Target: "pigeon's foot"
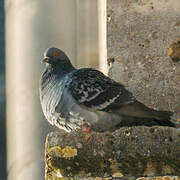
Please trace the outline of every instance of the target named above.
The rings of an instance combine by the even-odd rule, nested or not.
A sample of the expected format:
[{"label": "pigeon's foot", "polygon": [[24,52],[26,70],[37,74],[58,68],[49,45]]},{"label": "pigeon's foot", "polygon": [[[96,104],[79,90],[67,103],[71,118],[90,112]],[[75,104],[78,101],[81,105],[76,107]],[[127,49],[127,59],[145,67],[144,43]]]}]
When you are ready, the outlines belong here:
[{"label": "pigeon's foot", "polygon": [[85,124],[81,126],[81,130],[84,132],[89,133],[91,132],[91,127],[89,125]]},{"label": "pigeon's foot", "polygon": [[89,127],[83,129],[82,128],[83,132],[90,133],[91,132],[91,128]]}]

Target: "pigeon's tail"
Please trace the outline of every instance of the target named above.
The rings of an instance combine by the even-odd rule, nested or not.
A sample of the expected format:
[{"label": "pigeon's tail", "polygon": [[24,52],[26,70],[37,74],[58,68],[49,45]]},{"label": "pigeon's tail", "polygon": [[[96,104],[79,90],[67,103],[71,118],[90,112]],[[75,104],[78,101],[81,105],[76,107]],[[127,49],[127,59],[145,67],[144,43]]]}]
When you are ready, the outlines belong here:
[{"label": "pigeon's tail", "polygon": [[118,110],[118,113],[125,116],[127,118],[127,122],[134,125],[139,125],[152,126],[157,125],[164,126],[175,127],[175,125],[174,123],[170,121],[171,117],[173,114],[173,112],[167,111],[159,111],[151,109],[147,107],[143,104],[137,101],[132,104],[131,104],[124,106]]},{"label": "pigeon's tail", "polygon": [[153,112],[154,116],[156,122],[157,120],[157,122],[160,126],[164,126],[175,127],[175,124],[170,121],[171,117],[173,114],[173,112],[167,111],[156,111],[154,110]]},{"label": "pigeon's tail", "polygon": [[150,126],[148,127],[157,126],[161,126],[176,127],[175,124],[168,120],[160,120],[149,118],[132,117],[129,116],[124,116],[123,121],[121,121],[118,125],[117,123],[116,128],[122,127],[125,126],[129,127],[136,126]]}]

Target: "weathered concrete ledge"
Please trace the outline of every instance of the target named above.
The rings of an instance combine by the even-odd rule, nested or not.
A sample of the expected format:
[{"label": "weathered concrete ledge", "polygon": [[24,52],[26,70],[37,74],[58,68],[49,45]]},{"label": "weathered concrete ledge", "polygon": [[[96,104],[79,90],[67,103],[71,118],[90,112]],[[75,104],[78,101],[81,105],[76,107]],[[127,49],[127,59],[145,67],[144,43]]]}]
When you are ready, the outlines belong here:
[{"label": "weathered concrete ledge", "polygon": [[141,127],[121,128],[113,132],[97,133],[96,132],[86,133],[79,131],[71,133],[57,132],[52,132],[48,134],[46,141],[45,159],[46,167],[46,179],[62,179],[59,177],[78,177],[78,179],[83,178],[87,179],[89,177],[106,177],[121,178],[128,177],[131,179],[144,176],[162,176],[173,175],[180,176],[180,129],[165,127],[145,127]]}]

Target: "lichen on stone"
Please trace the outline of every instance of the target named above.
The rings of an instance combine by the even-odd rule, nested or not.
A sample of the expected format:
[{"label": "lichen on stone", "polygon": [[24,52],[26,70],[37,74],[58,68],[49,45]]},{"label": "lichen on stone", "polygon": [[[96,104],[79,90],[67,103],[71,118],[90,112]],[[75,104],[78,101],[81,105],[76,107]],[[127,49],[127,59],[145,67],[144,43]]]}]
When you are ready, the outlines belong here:
[{"label": "lichen on stone", "polygon": [[171,44],[169,49],[168,52],[169,57],[175,62],[176,62],[180,61],[180,41],[176,41],[178,42],[175,42]]},{"label": "lichen on stone", "polygon": [[62,149],[62,157],[67,158],[65,159],[71,158],[77,156],[77,149],[74,149],[69,146],[66,146],[66,147]]},{"label": "lichen on stone", "polygon": [[54,146],[56,147],[52,147],[47,150],[47,154],[56,156],[57,157],[62,157],[66,159],[67,159],[77,156],[77,149],[74,149],[69,146],[64,147],[66,148],[62,148],[59,146]]},{"label": "lichen on stone", "polygon": [[[64,134],[57,132],[52,133],[47,137],[46,146],[46,165],[49,175],[54,174],[58,177],[60,173],[64,177],[108,177],[110,176],[114,178],[133,176],[140,177],[138,176],[169,175],[174,174],[179,176],[179,153],[180,149],[179,144],[180,142],[178,129],[166,127],[124,127],[112,132],[108,132],[102,133],[92,132],[87,135],[87,134],[81,132],[65,133]],[[51,139],[55,137],[57,138],[57,144],[51,143]]]}]

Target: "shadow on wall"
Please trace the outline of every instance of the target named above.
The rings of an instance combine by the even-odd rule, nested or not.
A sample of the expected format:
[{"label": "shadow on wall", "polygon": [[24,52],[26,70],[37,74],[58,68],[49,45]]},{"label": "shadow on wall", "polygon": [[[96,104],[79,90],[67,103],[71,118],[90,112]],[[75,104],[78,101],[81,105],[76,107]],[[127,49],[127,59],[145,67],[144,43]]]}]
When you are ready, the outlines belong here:
[{"label": "shadow on wall", "polygon": [[0,38],[0,148],[0,170],[1,170],[0,177],[1,180],[5,180],[6,178],[6,133],[5,116],[5,106],[6,102],[5,97],[5,41],[4,34],[5,36],[4,29],[4,1],[2,0],[0,0]]}]

